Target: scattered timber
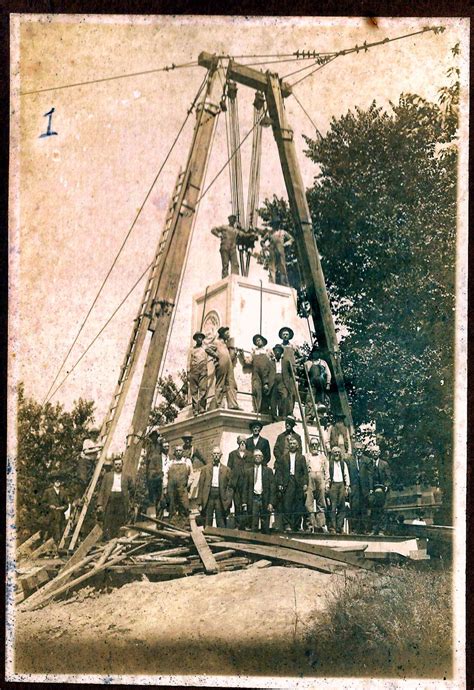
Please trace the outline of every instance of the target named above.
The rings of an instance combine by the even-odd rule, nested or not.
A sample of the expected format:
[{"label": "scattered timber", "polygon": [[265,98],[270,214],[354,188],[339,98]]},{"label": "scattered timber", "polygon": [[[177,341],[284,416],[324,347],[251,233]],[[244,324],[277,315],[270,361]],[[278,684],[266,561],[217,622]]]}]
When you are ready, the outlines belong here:
[{"label": "scattered timber", "polygon": [[207,574],[215,574],[219,571],[219,567],[202,531],[202,528],[197,528],[195,515],[191,514],[190,516],[191,534],[192,539],[201,559]]},{"label": "scattered timber", "polygon": [[38,531],[23,542],[17,547],[16,553],[17,559],[30,556],[36,544],[40,541],[42,532]]}]

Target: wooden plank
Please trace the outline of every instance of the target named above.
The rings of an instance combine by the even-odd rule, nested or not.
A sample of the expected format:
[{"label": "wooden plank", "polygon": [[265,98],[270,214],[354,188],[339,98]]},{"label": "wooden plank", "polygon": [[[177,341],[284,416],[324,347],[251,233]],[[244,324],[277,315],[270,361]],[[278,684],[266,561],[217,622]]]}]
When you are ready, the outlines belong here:
[{"label": "wooden plank", "polygon": [[54,541],[55,540],[51,538],[44,542],[41,546],[31,553],[30,558],[35,559],[42,555],[42,554],[47,552],[56,550],[56,546]]},{"label": "wooden plank", "polygon": [[29,555],[32,553],[34,545],[41,539],[41,533],[42,532],[38,531],[23,542],[17,547],[16,554],[17,558],[21,558]]},{"label": "wooden plank", "polygon": [[184,528],[178,528],[173,524],[151,516],[147,515],[143,513],[138,514],[144,518],[156,524],[170,529],[174,531],[183,532],[187,532],[185,533],[191,534],[191,530],[188,530]]},{"label": "wooden plank", "polygon": [[42,566],[36,567],[28,573],[18,578],[18,583],[24,594],[24,598],[28,597],[31,593],[39,588],[50,580],[49,572]]},{"label": "wooden plank", "polygon": [[132,525],[130,524],[124,526],[128,529],[133,529],[154,536],[159,537],[163,537],[170,540],[177,539],[185,539],[190,538],[191,535],[189,533],[178,530],[173,530],[163,529],[161,530],[152,528],[142,524],[143,523],[136,523]]},{"label": "wooden plank", "polygon": [[189,565],[144,563],[137,564],[111,565],[106,565],[105,569],[107,573],[123,574],[136,576],[145,575],[173,577],[183,576],[192,574],[192,570]]},{"label": "wooden plank", "polygon": [[267,559],[282,561],[293,564],[301,565],[324,573],[336,573],[348,566],[347,564],[335,561],[330,559],[307,553],[295,551],[282,547],[278,547],[259,544],[248,544],[233,542],[222,542],[222,545],[250,555],[262,556]]},{"label": "wooden plank", "polygon": [[[195,515],[191,514],[190,516],[191,536],[195,546],[201,559],[207,574],[215,574],[219,571],[219,567],[202,531],[202,529],[197,527]],[[232,546],[228,547],[232,549]]]},{"label": "wooden plank", "polygon": [[232,530],[225,528],[220,528],[206,527],[205,533],[245,542],[262,544],[289,549],[314,555],[319,556],[366,569],[370,569],[373,566],[360,558],[357,555],[340,552],[330,547],[304,543],[287,537],[272,535],[267,535],[255,532],[249,532],[241,530]]},{"label": "wooden plank", "polygon": [[[54,598],[74,587],[86,581],[97,574],[104,571],[108,567],[116,564],[128,557],[133,553],[144,547],[142,543],[124,554],[121,554],[99,567],[94,567],[86,573],[78,577],[71,581],[65,583],[47,594],[34,604],[36,605],[31,610],[41,607],[48,603]],[[90,559],[95,556],[89,556],[86,558]]]},{"label": "wooden plank", "polygon": [[64,566],[64,571],[69,569],[86,557],[89,552],[103,536],[103,531],[100,525],[96,524],[85,538],[80,544],[76,550]]},{"label": "wooden plank", "polygon": [[187,556],[190,552],[190,548],[186,547],[177,547],[175,548],[167,549],[159,551],[147,552],[141,555],[136,556],[136,560],[140,560],[153,559],[156,557],[171,556],[181,556],[185,555]]},{"label": "wooden plank", "polygon": [[263,559],[260,559],[250,564],[248,568],[251,569],[260,569],[269,567],[273,565],[271,561]]}]

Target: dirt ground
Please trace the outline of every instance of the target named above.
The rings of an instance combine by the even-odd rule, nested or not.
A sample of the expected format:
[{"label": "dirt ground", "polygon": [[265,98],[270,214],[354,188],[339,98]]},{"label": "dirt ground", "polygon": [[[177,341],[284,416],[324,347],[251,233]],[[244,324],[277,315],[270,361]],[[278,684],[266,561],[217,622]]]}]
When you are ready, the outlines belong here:
[{"label": "dirt ground", "polygon": [[314,675],[311,650],[305,649],[304,638],[310,616],[325,609],[327,592],[338,575],[328,575],[302,568],[270,567],[221,573],[213,576],[200,575],[164,582],[134,582],[106,593],[82,591],[73,600],[54,603],[39,611],[18,613],[16,621],[15,673],[164,674],[296,675],[301,677]]}]

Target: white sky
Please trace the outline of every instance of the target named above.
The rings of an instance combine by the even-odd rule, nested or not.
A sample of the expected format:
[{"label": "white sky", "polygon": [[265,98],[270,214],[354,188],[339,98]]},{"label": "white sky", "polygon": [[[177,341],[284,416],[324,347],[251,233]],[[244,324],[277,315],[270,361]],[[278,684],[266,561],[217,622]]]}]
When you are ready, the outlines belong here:
[{"label": "white sky", "polygon": [[[447,83],[446,70],[454,63],[450,50],[458,40],[467,61],[468,20],[450,19],[378,19],[378,29],[364,19],[196,18],[24,17],[17,21],[11,39],[20,59],[12,74],[12,99],[11,348],[17,377],[25,382],[26,393],[42,400],[185,116],[205,72],[199,67],[141,76],[21,97],[14,91],[44,88],[196,60],[202,50],[236,55],[285,53],[302,50],[330,51],[419,30],[422,26],[443,24],[448,29],[441,35],[429,33],[336,60],[296,87],[295,92],[321,131],[326,132],[331,119],[356,106],[367,108],[374,99],[386,108],[405,91],[436,100],[438,88]],[[192,128],[189,122],[146,206],[68,362],[71,367],[152,258],[178,168],[185,163]],[[190,333],[191,295],[220,278],[218,243],[209,233],[210,226],[225,221],[230,209],[229,177],[226,170],[203,200],[196,224],[173,336],[181,344],[167,360],[167,371],[181,368]],[[69,406],[79,397],[95,399],[99,424],[113,391],[143,288],[141,284],[54,398]],[[286,194],[270,129],[264,131],[261,185],[261,197]],[[287,116],[293,128],[305,185],[311,186],[315,167],[304,155],[303,133],[312,136],[313,128],[294,99],[286,99]],[[209,182],[227,159],[223,118],[218,128],[207,176]],[[251,128],[253,91],[240,87],[241,137]],[[38,138],[46,126],[45,113],[54,107],[53,128],[59,136]],[[304,66],[304,62],[269,65],[282,75]],[[250,154],[251,136],[242,151],[244,174],[246,178]]]}]

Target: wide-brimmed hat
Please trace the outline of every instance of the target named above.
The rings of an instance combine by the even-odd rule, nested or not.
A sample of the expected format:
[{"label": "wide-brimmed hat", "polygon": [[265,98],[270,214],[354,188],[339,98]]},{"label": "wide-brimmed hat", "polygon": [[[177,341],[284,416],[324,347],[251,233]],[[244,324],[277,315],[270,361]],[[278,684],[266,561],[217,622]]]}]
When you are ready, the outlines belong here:
[{"label": "wide-brimmed hat", "polygon": [[278,334],[281,339],[282,337],[282,332],[284,331],[288,331],[289,333],[289,337],[290,341],[294,336],[294,332],[293,329],[290,328],[285,326],[280,329]]},{"label": "wide-brimmed hat", "polygon": [[193,437],[193,436],[190,432],[186,432],[182,434],[181,438],[184,439],[190,438],[191,440]]},{"label": "wide-brimmed hat", "polygon": [[262,339],[263,340],[263,344],[264,346],[267,345],[268,341],[263,335],[259,334],[255,334],[253,337],[252,341],[254,345],[257,345],[256,340],[258,338]]},{"label": "wide-brimmed hat", "polygon": [[230,214],[228,217],[228,219],[229,221],[233,219],[236,220],[237,218],[238,217],[234,214]]},{"label": "wide-brimmed hat", "polygon": [[58,480],[60,481],[64,481],[64,475],[61,471],[57,470],[51,472],[50,477],[52,481]]},{"label": "wide-brimmed hat", "polygon": [[229,327],[227,326],[223,326],[219,328],[217,332],[219,337],[222,337],[225,332],[229,330]]},{"label": "wide-brimmed hat", "polygon": [[200,337],[205,338],[205,334],[199,331],[197,331],[197,332],[193,334],[193,340],[197,341],[197,338]]},{"label": "wide-brimmed hat", "polygon": [[289,415],[285,418],[285,422],[289,422],[290,423],[294,426],[298,423],[297,422],[296,418],[291,415]]},{"label": "wide-brimmed hat", "polygon": [[259,426],[260,429],[263,429],[263,423],[259,420],[253,420],[249,422],[249,427],[251,431],[255,426]]},{"label": "wide-brimmed hat", "polygon": [[284,352],[284,347],[279,343],[275,344],[272,349],[274,351],[278,350],[282,352]]}]

